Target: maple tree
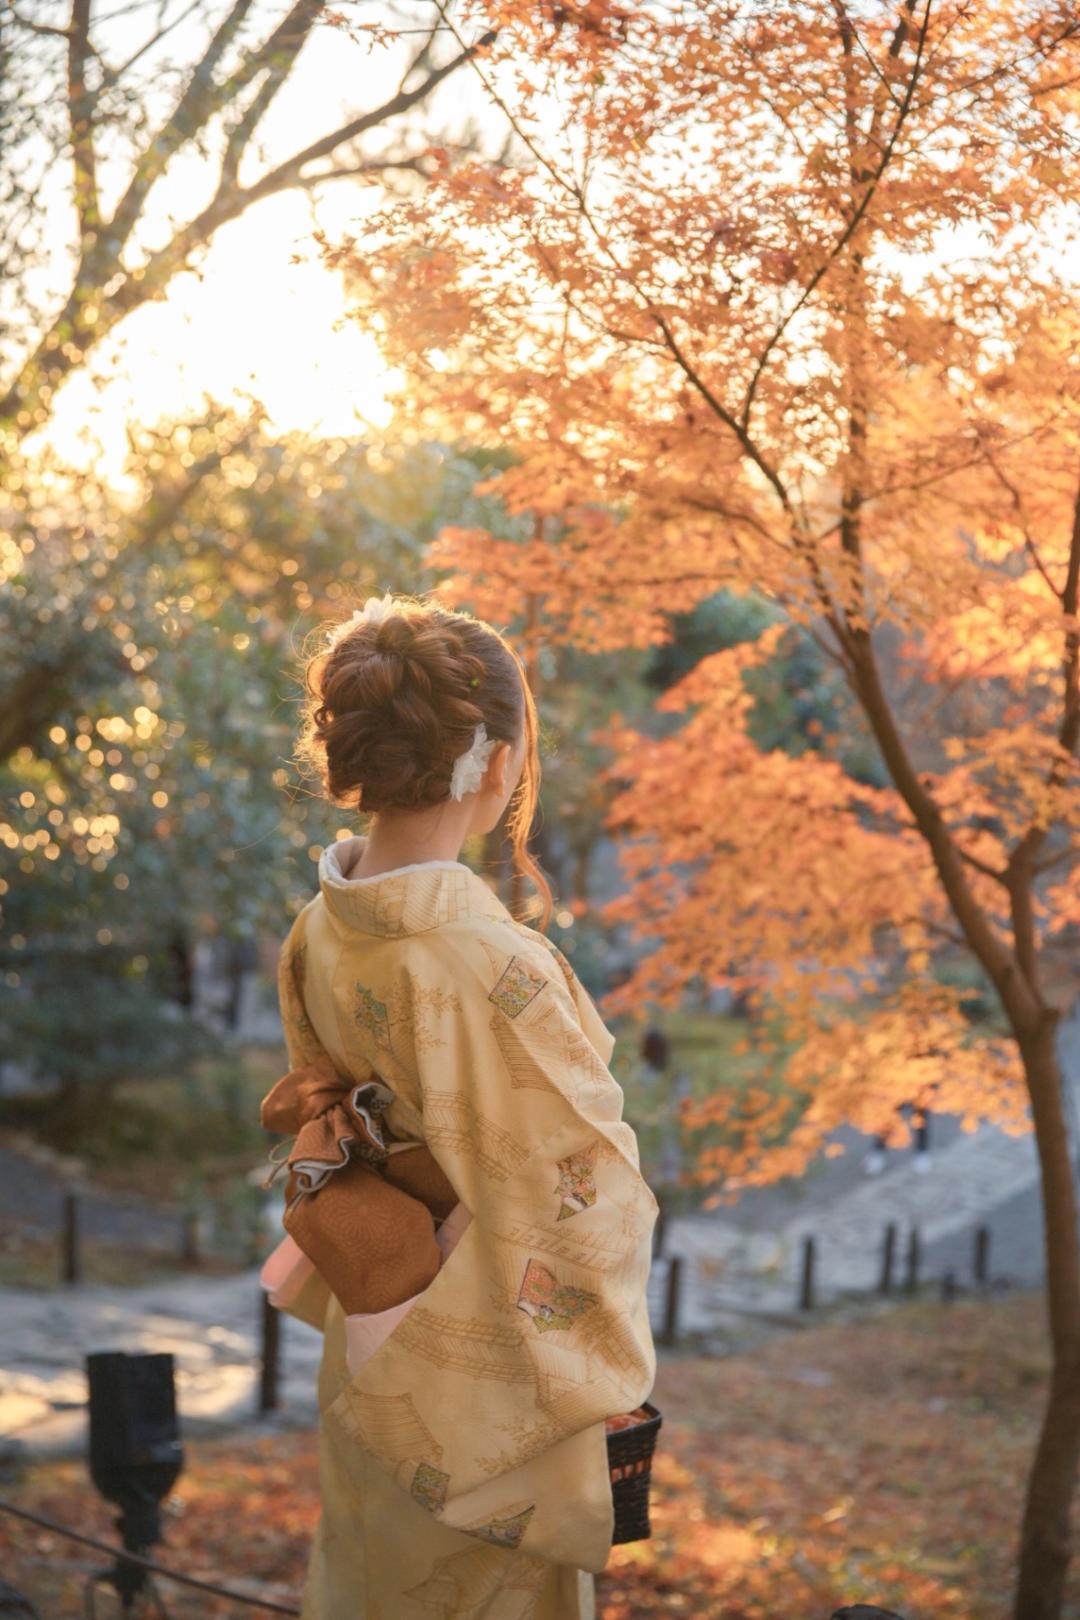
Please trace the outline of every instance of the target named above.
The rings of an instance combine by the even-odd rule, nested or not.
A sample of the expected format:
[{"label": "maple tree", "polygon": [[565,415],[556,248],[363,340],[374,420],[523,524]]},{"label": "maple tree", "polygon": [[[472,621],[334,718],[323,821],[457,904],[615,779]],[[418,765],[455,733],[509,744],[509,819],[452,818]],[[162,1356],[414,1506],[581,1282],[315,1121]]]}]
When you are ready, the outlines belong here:
[{"label": "maple tree", "polygon": [[[718,1092],[699,1113],[725,1123],[727,1166],[745,1182],[798,1171],[843,1120],[884,1132],[907,1100],[1035,1132],[1042,1174],[1053,1373],[1023,1515],[1015,1612],[1019,1620],[1054,1620],[1061,1612],[1080,1436],[1080,1248],[1055,1032],[1063,1006],[1047,985],[1046,965],[1080,921],[1078,737],[1080,733],[1080,360],[1080,315],[1066,257],[1076,243],[1080,20],[1066,0],[976,6],[965,0],[806,0],[788,7],[722,0],[666,8],[472,1],[451,25],[462,47],[494,23],[500,32],[470,66],[513,138],[498,162],[436,152],[437,174],[423,196],[375,216],[362,238],[323,244],[351,281],[356,310],[409,380],[397,403],[403,425],[513,450],[513,462],[484,486],[536,523],[531,541],[463,527],[443,531],[430,557],[451,573],[442,593],[500,621],[516,613],[528,638],[570,642],[596,654],[664,642],[672,617],[722,590],[762,598],[784,611],[756,637],[708,656],[660,697],[656,709],[685,719],[656,737],[613,718],[610,825],[621,833],[627,890],[606,910],[655,946],[604,1009],[675,1003],[694,983],[733,985],[777,1019],[784,1036],[786,1094]],[[812,638],[859,706],[885,771],[879,786],[849,775],[827,737],[800,752],[760,747],[750,734],[749,679],[800,638]],[[999,1028],[975,1030],[939,964],[959,943],[977,962],[996,996]],[[785,1121],[792,1093],[802,1101],[794,1130]]]}]

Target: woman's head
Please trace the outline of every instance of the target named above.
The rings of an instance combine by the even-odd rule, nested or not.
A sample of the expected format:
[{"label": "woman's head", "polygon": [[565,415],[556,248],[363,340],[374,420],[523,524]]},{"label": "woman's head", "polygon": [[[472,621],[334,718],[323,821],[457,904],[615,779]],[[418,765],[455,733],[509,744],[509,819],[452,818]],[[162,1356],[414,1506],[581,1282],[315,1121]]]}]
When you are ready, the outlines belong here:
[{"label": "woman's head", "polygon": [[[551,891],[526,846],[537,803],[540,776],[537,715],[520,658],[503,636],[486,622],[414,597],[395,596],[378,612],[344,625],[305,663],[304,680],[307,696],[299,752],[316,769],[326,795],[337,804],[378,815],[382,823],[397,814],[429,809],[437,819],[440,805],[463,809],[463,836],[490,831],[513,798],[508,827],[516,869],[534,880],[543,900],[545,927],[551,911]],[[480,722],[494,743],[480,788],[457,801],[450,796],[454,762],[471,747]]]}]

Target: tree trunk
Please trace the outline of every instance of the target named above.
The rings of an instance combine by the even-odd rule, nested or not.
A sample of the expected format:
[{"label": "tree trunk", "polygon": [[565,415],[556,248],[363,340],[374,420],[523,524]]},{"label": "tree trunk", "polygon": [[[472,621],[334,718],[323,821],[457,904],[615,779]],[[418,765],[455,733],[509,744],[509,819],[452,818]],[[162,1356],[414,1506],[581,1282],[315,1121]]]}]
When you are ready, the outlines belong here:
[{"label": "tree trunk", "polygon": [[186,1010],[191,1011],[195,1005],[195,975],[191,944],[183,926],[178,923],[171,930],[166,947],[170,963],[170,997]]},{"label": "tree trunk", "polygon": [[1080,1239],[1078,1235],[1076,1195],[1062,1095],[1062,1076],[1055,1045],[1057,1014],[1049,1012],[1033,1035],[1019,1038],[1031,1100],[1042,1178],[1048,1307],[1053,1359],[1051,1384],[1036,1452],[1029,1477],[1022,1528],[1014,1620],[1061,1620],[1065,1579],[1070,1557],[1069,1519],[1080,1459]]}]

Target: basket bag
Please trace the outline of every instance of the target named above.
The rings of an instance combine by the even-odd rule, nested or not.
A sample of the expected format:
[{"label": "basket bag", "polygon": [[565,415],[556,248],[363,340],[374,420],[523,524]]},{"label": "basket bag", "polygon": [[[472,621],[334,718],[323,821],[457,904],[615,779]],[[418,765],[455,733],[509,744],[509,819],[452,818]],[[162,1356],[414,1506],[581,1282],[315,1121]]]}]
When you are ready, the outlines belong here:
[{"label": "basket bag", "polygon": [[607,1446],[615,1514],[612,1545],[650,1538],[649,1499],[652,1459],[663,1416],[656,1406],[647,1401],[630,1413],[607,1419]]}]

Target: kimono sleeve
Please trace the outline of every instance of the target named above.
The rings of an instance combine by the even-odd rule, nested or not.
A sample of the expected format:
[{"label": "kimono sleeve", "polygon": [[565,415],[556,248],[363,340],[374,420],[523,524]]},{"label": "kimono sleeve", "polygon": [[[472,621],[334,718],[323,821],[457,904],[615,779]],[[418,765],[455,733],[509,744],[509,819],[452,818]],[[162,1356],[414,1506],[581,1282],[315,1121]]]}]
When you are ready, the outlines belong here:
[{"label": "kimono sleeve", "polygon": [[473,1218],[436,1278],[367,1364],[351,1379],[329,1408],[330,1415],[414,1498],[444,1523],[491,1543],[595,1572],[603,1568],[611,1546],[613,1511],[604,1418],[637,1407],[652,1389],[656,1363],[645,1299],[657,1202],[640,1174],[634,1131],[622,1119],[622,1092],[583,1028],[575,997],[548,951],[494,926],[487,930],[438,929],[438,942],[409,971],[424,1037],[415,1053],[425,1140]]},{"label": "kimono sleeve", "polygon": [[[307,949],[305,934],[305,916],[302,912],[294,923],[280,951],[277,969],[277,982],[281,1019],[290,1068],[299,1068],[324,1052],[305,1009],[303,988]],[[328,1284],[314,1267],[305,1268],[306,1276],[279,1304],[279,1309],[319,1330],[323,1330],[327,1306],[332,1296]],[[275,1253],[279,1255],[288,1248],[296,1248],[286,1237]]]}]

